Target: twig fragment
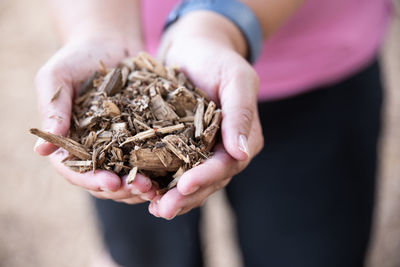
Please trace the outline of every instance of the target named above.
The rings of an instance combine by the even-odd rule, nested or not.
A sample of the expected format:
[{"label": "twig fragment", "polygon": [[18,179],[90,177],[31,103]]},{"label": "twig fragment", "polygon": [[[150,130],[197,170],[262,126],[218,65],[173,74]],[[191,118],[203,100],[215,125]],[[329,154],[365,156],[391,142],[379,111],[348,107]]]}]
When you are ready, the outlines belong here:
[{"label": "twig fragment", "polygon": [[31,128],[33,129],[30,129],[30,133],[35,135],[53,144],[66,150],[73,155],[79,158],[80,159],[86,160],[91,159],[91,155],[86,151],[85,147],[81,145],[73,140],[72,139],[61,136],[46,132],[40,130],[35,128]]},{"label": "twig fragment", "polygon": [[137,174],[138,169],[135,165],[135,167],[133,167],[130,171],[126,180],[126,182],[128,185],[132,183],[135,179]]},{"label": "twig fragment", "polygon": [[55,93],[52,97],[50,101],[50,103],[51,103],[58,99],[60,95],[61,91],[63,87],[63,85],[60,85]]},{"label": "twig fragment", "polygon": [[200,99],[197,104],[196,110],[194,118],[195,132],[195,137],[198,138],[202,135],[204,127],[203,123],[204,107],[204,100],[202,99]]}]

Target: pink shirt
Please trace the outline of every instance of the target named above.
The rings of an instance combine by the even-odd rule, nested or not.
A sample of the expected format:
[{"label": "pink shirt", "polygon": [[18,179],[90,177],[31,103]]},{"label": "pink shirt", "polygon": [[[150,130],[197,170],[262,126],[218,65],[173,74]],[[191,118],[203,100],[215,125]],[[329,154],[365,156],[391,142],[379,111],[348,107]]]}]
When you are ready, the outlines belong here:
[{"label": "pink shirt", "polygon": [[[255,66],[261,80],[259,99],[277,99],[301,93],[317,87],[341,80],[358,71],[374,59],[381,43],[390,17],[390,0],[306,0],[304,5],[278,30],[265,41],[262,54]],[[165,18],[174,5],[179,1],[176,0],[143,0],[142,5],[142,14],[143,32],[147,50],[154,54],[157,48]]]}]

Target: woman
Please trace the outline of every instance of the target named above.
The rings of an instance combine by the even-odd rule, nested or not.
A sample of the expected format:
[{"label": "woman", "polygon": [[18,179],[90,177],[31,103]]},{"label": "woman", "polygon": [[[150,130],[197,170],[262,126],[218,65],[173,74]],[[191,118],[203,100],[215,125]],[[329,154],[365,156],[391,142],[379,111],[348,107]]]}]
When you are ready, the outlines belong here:
[{"label": "woman", "polygon": [[[199,209],[192,209],[199,206],[214,192],[225,187],[230,201],[237,215],[240,242],[246,266],[362,266],[368,242],[373,205],[377,139],[379,134],[381,99],[381,84],[376,56],[389,18],[390,2],[383,0],[344,0],[328,1],[314,0],[256,1],[186,1],[185,5],[201,5],[188,11],[183,6],[170,16],[161,44],[159,40],[166,17],[177,1],[138,1],[130,0],[110,1],[102,0],[70,1],[52,0],[54,12],[61,36],[65,44],[40,70],[35,81],[44,129],[65,136],[69,127],[72,98],[80,83],[95,69],[100,58],[108,66],[113,66],[124,57],[134,55],[143,48],[163,55],[167,64],[179,64],[197,86],[207,91],[211,97],[220,103],[223,113],[221,145],[217,147],[213,158],[182,175],[177,187],[163,196],[157,196],[148,178],[139,175],[130,186],[114,174],[104,171],[82,174],[72,172],[59,163],[65,154],[49,143],[39,140],[34,149],[41,155],[48,155],[56,168],[69,182],[84,188],[99,198],[134,204],[151,200],[146,213],[147,205],[128,205],[105,200],[96,200],[96,207],[103,227],[104,238],[114,260],[124,266],[202,266],[198,232]],[[60,85],[64,87],[57,101],[49,103],[51,97]],[[169,219],[176,218],[169,223],[153,216]],[[257,50],[262,46],[263,50],[257,59]],[[255,71],[249,63],[256,60]],[[263,149],[263,135],[266,141]]]}]

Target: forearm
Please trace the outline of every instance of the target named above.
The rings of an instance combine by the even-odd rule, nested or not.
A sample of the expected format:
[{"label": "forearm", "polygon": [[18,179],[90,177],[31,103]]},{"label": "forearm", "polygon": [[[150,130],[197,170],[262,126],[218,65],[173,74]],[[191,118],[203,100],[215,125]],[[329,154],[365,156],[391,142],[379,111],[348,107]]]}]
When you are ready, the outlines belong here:
[{"label": "forearm", "polygon": [[49,0],[51,5],[52,11],[60,37],[63,42],[67,42],[73,39],[80,38],[93,38],[100,37],[114,38],[116,37],[125,39],[128,42],[141,42],[140,11],[140,0],[82,0]]}]

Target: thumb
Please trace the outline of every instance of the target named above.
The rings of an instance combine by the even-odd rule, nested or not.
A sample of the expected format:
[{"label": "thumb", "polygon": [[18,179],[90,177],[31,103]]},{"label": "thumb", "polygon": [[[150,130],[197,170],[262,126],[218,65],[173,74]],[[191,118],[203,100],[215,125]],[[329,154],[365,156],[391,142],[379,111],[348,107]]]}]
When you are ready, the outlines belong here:
[{"label": "thumb", "polygon": [[255,75],[255,79],[250,79],[247,77],[242,77],[242,79],[232,79],[222,88],[220,97],[223,117],[221,129],[224,147],[233,158],[244,161],[248,159],[252,154],[251,147],[248,146],[249,140],[248,140],[253,121],[256,118],[257,108],[258,79]]},{"label": "thumb", "polygon": [[[65,71],[59,71],[55,68],[51,68],[44,66],[38,73],[35,79],[35,86],[42,125],[42,129],[51,133],[65,136],[68,132],[70,125],[73,92],[70,78],[65,73]],[[35,145],[34,150],[39,154],[45,156],[54,152],[58,147],[39,138]]]}]

